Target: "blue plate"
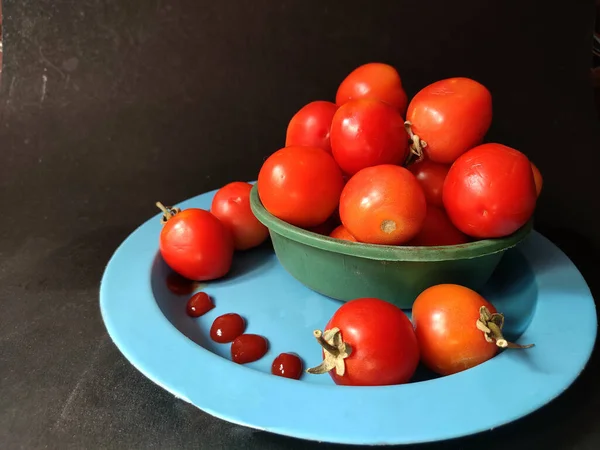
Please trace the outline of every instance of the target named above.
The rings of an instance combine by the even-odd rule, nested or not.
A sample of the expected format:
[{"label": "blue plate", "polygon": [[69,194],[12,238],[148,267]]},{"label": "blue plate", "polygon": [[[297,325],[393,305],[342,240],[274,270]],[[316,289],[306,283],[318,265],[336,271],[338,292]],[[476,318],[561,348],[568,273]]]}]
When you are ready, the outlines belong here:
[{"label": "blue plate", "polygon": [[[237,255],[230,276],[202,287],[214,300],[216,307],[200,319],[186,316],[185,307],[189,295],[176,295],[166,284],[171,272],[158,253],[158,239],[161,227],[159,214],[140,227],[122,243],[109,262],[103,277],[100,292],[101,311],[108,332],[122,353],[146,376],[176,396],[215,416],[234,423],[285,435],[320,441],[357,444],[403,444],[450,439],[495,428],[529,414],[561,394],[579,375],[590,357],[596,337],[597,325],[594,301],[584,280],[576,268],[556,246],[535,231],[521,246],[508,252],[483,293],[506,317],[506,335],[520,343],[536,343],[535,347],[522,351],[505,351],[486,363],[456,375],[436,378],[421,370],[410,384],[383,387],[355,387],[335,386],[328,375],[304,375],[300,381],[273,376],[269,373],[272,361],[280,352],[295,352],[303,359],[306,368],[321,362],[321,352],[311,332],[322,328],[340,304],[307,289],[284,271],[268,245]],[[269,340],[270,349],[266,356],[255,363],[240,366],[230,361],[230,345],[213,343],[207,333],[214,318],[228,312],[237,312],[247,319],[247,332],[261,334]],[[178,204],[183,208],[192,207],[209,208],[214,191]]]}]

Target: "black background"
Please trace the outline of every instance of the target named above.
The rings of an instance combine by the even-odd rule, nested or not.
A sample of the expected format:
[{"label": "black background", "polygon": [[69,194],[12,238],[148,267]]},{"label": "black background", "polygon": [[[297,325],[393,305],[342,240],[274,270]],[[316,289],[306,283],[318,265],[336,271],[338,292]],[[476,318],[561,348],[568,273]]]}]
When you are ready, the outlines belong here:
[{"label": "black background", "polygon": [[[113,250],[134,228],[153,214],[156,198],[171,204],[234,180],[254,179],[264,158],[283,145],[287,121],[303,104],[316,99],[333,99],[338,84],[354,67],[369,61],[389,62],[399,69],[409,96],[432,81],[449,76],[468,76],[483,82],[494,95],[494,122],[487,138],[523,150],[543,172],[546,181],[536,216],[536,227],[562,247],[579,266],[597,296],[599,231],[593,216],[597,211],[600,129],[589,80],[594,1],[561,0],[556,2],[516,1],[439,0],[356,1],[233,1],[3,0],[4,62],[0,100],[0,438],[3,448],[303,448],[307,443],[231,425],[213,418],[176,399],[138,373],[115,348],[101,323],[98,305],[98,281]],[[495,431],[453,442],[454,448],[523,448],[590,449],[600,447],[599,359],[595,356],[581,378],[559,399],[529,417]],[[518,380],[507,380],[507,395]]]}]

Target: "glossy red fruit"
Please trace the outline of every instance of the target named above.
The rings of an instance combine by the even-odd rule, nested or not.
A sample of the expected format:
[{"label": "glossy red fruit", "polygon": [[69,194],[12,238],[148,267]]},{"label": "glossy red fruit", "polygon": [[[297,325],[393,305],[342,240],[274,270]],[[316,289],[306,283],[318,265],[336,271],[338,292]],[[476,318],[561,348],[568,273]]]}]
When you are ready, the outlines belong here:
[{"label": "glossy red fruit", "polygon": [[209,311],[214,308],[214,304],[209,296],[204,292],[198,292],[191,297],[188,301],[186,307],[187,314],[192,317],[199,317],[205,314]]},{"label": "glossy red fruit", "polygon": [[408,135],[404,126],[404,120],[398,111],[389,105],[374,99],[360,99],[347,102],[337,110],[332,122],[330,138],[333,155],[336,161],[344,172],[351,175],[367,167],[385,164],[402,164],[408,156]]},{"label": "glossy red fruit", "polygon": [[446,165],[435,163],[424,158],[422,161],[412,164],[408,168],[416,177],[423,190],[428,204],[439,207],[443,207],[443,186],[445,179],[450,167]]},{"label": "glossy red fruit", "polygon": [[481,143],[491,124],[492,118],[492,98],[490,92],[481,84],[471,79],[459,77],[441,80],[431,84],[423,89],[414,96],[409,105],[406,119],[411,123],[412,131],[426,142],[425,155],[434,162],[445,164],[450,164],[466,151]]},{"label": "glossy red fruit", "polygon": [[537,197],[535,181],[530,162],[522,152],[500,144],[490,143],[476,147],[459,157],[450,169],[444,183],[443,198],[446,211],[453,224],[465,234],[478,238],[496,238],[510,235],[525,224],[531,217],[535,209]]},{"label": "glossy red fruit", "polygon": [[469,242],[469,238],[463,233],[455,227],[443,210],[428,204],[426,217],[420,232],[407,244],[415,246],[440,246],[464,244]]},{"label": "glossy red fruit", "polygon": [[219,278],[228,273],[231,267],[234,249],[234,243],[230,232],[221,221],[208,211],[196,208],[191,208],[178,212],[174,209],[168,210],[159,204],[165,213],[164,218],[168,219],[164,225],[160,234],[159,245],[161,255],[169,267],[182,276],[188,279],[198,281],[205,281]]},{"label": "glossy red fruit", "polygon": [[336,104],[340,106],[352,100],[361,99],[372,99],[381,101],[390,105],[399,111],[403,116],[406,111],[407,103],[407,96],[403,88],[400,76],[395,68],[387,64],[381,63],[367,63],[355,69],[343,80],[338,89],[336,96]]},{"label": "glossy red fruit", "polygon": [[285,146],[303,146],[320,148],[331,153],[330,139],[329,138],[332,119],[337,109],[337,105],[331,102],[325,101],[314,101],[304,106],[293,116],[288,125],[286,133],[286,141]]},{"label": "glossy red fruit", "polygon": [[271,372],[274,375],[292,379],[298,379],[302,376],[303,363],[297,355],[290,353],[282,353],[276,357],[272,363]]},{"label": "glossy red fruit", "polygon": [[254,334],[243,334],[237,337],[233,342],[231,346],[231,355],[233,361],[239,364],[244,364],[256,361],[264,356],[268,349],[268,341],[262,336]]},{"label": "glossy red fruit", "polygon": [[210,330],[210,335],[212,340],[219,343],[224,343],[231,342],[244,333],[246,325],[244,319],[239,315],[235,313],[228,313],[218,317],[214,320]]},{"label": "glossy red fruit", "polygon": [[342,225],[340,225],[331,232],[330,237],[338,239],[343,240],[354,242],[358,242],[356,238]]}]

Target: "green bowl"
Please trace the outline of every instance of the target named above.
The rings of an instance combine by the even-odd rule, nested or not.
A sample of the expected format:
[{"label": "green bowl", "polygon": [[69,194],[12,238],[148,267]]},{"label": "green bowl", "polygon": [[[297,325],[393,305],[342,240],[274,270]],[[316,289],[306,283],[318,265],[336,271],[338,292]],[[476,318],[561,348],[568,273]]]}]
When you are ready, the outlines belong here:
[{"label": "green bowl", "polygon": [[428,287],[443,283],[455,283],[477,290],[487,282],[503,256],[505,251],[521,242],[532,231],[532,220],[511,235],[503,238],[482,240],[466,244],[434,247],[404,246],[388,246],[349,242],[320,235],[289,224],[270,214],[261,203],[256,184],[252,189],[250,198],[252,210],[259,221],[268,227],[276,255],[283,267],[295,278],[309,288],[326,296],[343,301],[364,297],[374,297],[389,301],[404,309],[410,309],[417,296]]}]

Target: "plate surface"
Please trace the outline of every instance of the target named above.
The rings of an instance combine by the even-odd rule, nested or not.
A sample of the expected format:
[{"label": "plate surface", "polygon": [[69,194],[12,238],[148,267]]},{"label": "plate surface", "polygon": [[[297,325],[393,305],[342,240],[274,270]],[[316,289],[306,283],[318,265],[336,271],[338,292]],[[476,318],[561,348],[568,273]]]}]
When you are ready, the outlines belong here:
[{"label": "plate surface", "polygon": [[[237,255],[231,272],[226,278],[201,286],[214,300],[216,307],[203,317],[194,320],[186,315],[185,306],[190,294],[178,295],[166,285],[171,272],[158,253],[158,241],[161,225],[158,215],[141,226],[124,241],[110,260],[103,277],[100,292],[101,313],[109,334],[119,349],[136,368],[163,388],[209,413],[227,421],[263,430],[310,440],[355,444],[402,444],[449,439],[495,428],[533,412],[559,395],[577,378],[590,357],[596,337],[597,325],[594,301],[582,276],[565,255],[547,239],[535,232],[523,244],[507,253],[491,280],[482,292],[506,317],[505,334],[520,343],[536,343],[535,347],[525,351],[506,351],[480,366],[452,376],[435,378],[424,372],[417,375],[417,381],[404,385],[380,387],[355,387],[335,386],[328,375],[304,375],[299,382],[270,375],[271,362],[280,352],[295,352],[303,359],[305,367],[317,365],[321,359],[320,350],[312,335],[314,329],[321,329],[341,303],[310,291],[285,272],[268,245]],[[207,333],[214,318],[229,311],[239,313],[247,320],[247,332],[261,334],[269,340],[269,353],[259,361],[242,366],[229,361],[229,344],[218,344],[211,341]],[[209,209],[214,190],[177,205],[183,208],[194,207]],[[503,399],[488,409],[485,399]]]}]

